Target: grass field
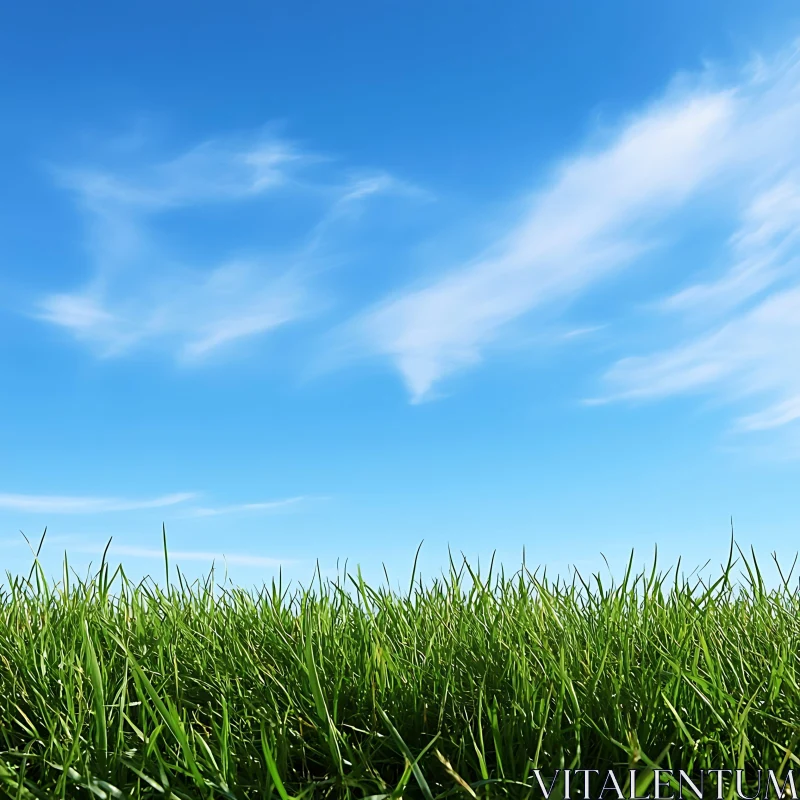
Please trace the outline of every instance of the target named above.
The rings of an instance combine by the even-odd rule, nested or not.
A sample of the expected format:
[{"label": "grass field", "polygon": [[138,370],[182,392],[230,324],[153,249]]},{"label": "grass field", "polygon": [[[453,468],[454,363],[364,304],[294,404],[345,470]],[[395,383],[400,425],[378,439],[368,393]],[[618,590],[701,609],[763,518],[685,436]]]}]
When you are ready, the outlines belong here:
[{"label": "grass field", "polygon": [[685,769],[755,767],[785,771],[792,767],[800,736],[800,595],[792,576],[768,589],[754,560],[737,554],[712,582],[683,576],[680,570],[629,572],[613,586],[591,577],[555,582],[524,566],[513,575],[496,570],[480,575],[458,560],[437,580],[412,579],[404,591],[366,585],[356,573],[301,589],[272,584],[256,592],[214,583],[214,577],[190,585],[177,574],[169,590],[149,581],[136,584],[105,566],[81,581],[65,567],[63,580],[50,584],[37,561],[28,577],[9,576],[0,601],[0,785],[9,797],[253,798],[282,797],[542,797],[531,772],[538,767],[545,776],[567,767],[639,769],[645,794],[652,765]]}]

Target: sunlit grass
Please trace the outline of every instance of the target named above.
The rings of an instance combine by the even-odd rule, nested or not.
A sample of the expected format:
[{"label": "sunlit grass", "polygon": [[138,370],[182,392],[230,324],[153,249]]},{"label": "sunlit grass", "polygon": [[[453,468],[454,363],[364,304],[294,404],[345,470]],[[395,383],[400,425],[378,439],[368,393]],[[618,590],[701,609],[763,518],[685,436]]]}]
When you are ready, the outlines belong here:
[{"label": "sunlit grass", "polygon": [[528,790],[535,767],[547,775],[564,768],[639,769],[646,784],[648,765],[686,769],[755,767],[785,771],[792,763],[800,735],[798,655],[800,648],[800,593],[789,575],[768,589],[754,558],[738,555],[711,582],[673,570],[628,571],[609,586],[597,576],[554,581],[524,566],[512,575],[497,569],[479,575],[464,561],[453,561],[447,574],[424,583],[413,576],[406,591],[367,585],[357,572],[296,589],[275,581],[257,591],[216,584],[214,575],[190,584],[177,573],[168,589],[148,580],[136,584],[104,563],[93,576],[80,579],[65,566],[62,580],[49,583],[38,560],[27,577],[9,575],[0,599],[0,787],[11,797],[250,798],[285,797],[541,797],[540,789]]}]

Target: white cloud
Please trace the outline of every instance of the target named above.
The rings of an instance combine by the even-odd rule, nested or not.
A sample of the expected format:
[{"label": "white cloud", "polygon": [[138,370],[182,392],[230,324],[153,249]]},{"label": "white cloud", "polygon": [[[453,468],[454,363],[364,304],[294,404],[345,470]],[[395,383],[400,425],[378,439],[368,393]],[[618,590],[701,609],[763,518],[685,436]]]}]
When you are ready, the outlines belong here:
[{"label": "white cloud", "polygon": [[[295,561],[251,554],[232,553],[228,554],[203,551],[190,551],[168,550],[169,559],[173,563],[184,561],[215,562],[222,562],[234,565],[254,567],[278,567],[296,563]],[[108,551],[111,555],[164,561],[164,550],[160,548],[147,548],[112,544]],[[100,555],[104,548],[80,547],[72,547],[71,552],[90,553]]]},{"label": "white cloud", "polygon": [[728,93],[708,93],[677,104],[662,105],[628,125],[609,148],[595,155],[581,156],[566,165],[552,186],[535,198],[524,222],[514,229],[495,251],[449,273],[433,283],[390,300],[366,314],[359,324],[378,352],[388,355],[398,366],[414,399],[422,399],[440,378],[481,360],[482,350],[499,336],[504,325],[534,308],[577,293],[610,271],[627,263],[641,252],[646,243],[631,230],[634,222],[644,220],[657,209],[680,202],[714,167],[714,158],[732,112],[732,101]]},{"label": "white cloud", "polygon": [[[671,334],[677,342],[648,354],[621,359],[604,375],[608,393],[605,400],[640,399],[653,400],[689,393],[704,393],[740,407],[735,429],[748,432],[777,429],[800,420],[800,152],[796,144],[800,121],[800,51],[796,50],[757,71],[759,94],[750,99],[744,135],[739,135],[739,147],[756,153],[761,173],[738,186],[743,206],[738,228],[727,244],[727,262],[717,276],[681,289],[659,304],[660,311],[682,315],[694,327],[691,336],[683,329]],[[788,124],[794,128],[790,147],[784,136]],[[669,316],[655,321],[660,328],[669,324]]]},{"label": "white cloud", "polygon": [[[163,162],[138,164],[126,170],[73,169],[56,171],[61,183],[75,193],[87,218],[93,274],[83,286],[42,296],[33,312],[41,320],[60,327],[103,357],[119,356],[141,346],[158,347],[185,361],[196,361],[231,343],[267,333],[316,313],[326,303],[313,289],[312,275],[324,263],[323,234],[330,236],[332,225],[349,209],[377,194],[413,194],[413,188],[384,173],[362,174],[355,178],[308,179],[307,171],[324,160],[272,135],[253,140],[211,140]],[[264,242],[230,241],[231,253],[248,252],[208,264],[184,264],[171,253],[172,237],[180,237],[164,224],[154,234],[155,223],[176,208],[187,212],[214,204],[250,202],[290,191],[304,194],[310,203],[323,206],[306,232],[304,244],[287,246],[284,235],[276,231],[276,247],[283,247],[283,255],[264,255]],[[202,243],[204,222],[198,221],[191,237]],[[269,223],[269,209],[265,209],[265,230]]]},{"label": "white cloud", "polygon": [[795,176],[781,178],[778,182],[759,192],[747,205],[739,228],[728,244],[732,254],[732,262],[720,277],[712,281],[694,284],[677,292],[662,302],[662,310],[687,313],[699,313],[706,317],[712,312],[728,312],[771,286],[783,277],[796,271],[797,261],[796,246],[800,237],[800,183]]},{"label": "white cloud", "polygon": [[78,292],[50,295],[41,302],[38,316],[43,320],[69,329],[77,339],[94,346],[99,354],[108,357],[122,354],[136,346],[150,342],[166,343],[182,360],[197,360],[224,344],[247,337],[268,332],[305,315],[314,305],[300,277],[289,272],[274,274],[267,264],[241,261],[228,263],[209,271],[193,270],[174,271],[167,275],[155,275],[137,287],[137,291],[127,296],[109,296],[104,288],[93,284]]},{"label": "white cloud", "polygon": [[771,294],[751,309],[734,317],[717,328],[689,342],[660,353],[621,360],[608,371],[606,378],[613,399],[655,399],[687,393],[722,391],[730,401],[751,397],[768,398],[766,408],[741,417],[737,424],[744,430],[763,430],[780,426],[800,418],[800,286]]},{"label": "white cloud", "polygon": [[58,496],[11,494],[0,494],[0,509],[27,513],[48,514],[93,514],[161,508],[181,504],[196,498],[196,493],[176,493],[155,498],[139,500],[120,498],[73,496]]},{"label": "white cloud", "polygon": [[[757,226],[758,220],[773,219],[769,204],[782,206],[792,187],[776,182],[798,159],[797,132],[800,128],[800,80],[796,48],[722,86],[712,73],[684,79],[660,99],[626,122],[605,147],[567,159],[548,186],[536,194],[522,217],[505,238],[473,261],[451,269],[430,282],[391,297],[354,321],[354,329],[366,351],[388,358],[400,372],[415,402],[426,398],[440,379],[480,362],[488,348],[506,334],[509,323],[533,311],[575,298],[606,276],[630,264],[652,244],[655,225],[662,225],[701,190],[710,201],[730,202],[732,196],[749,197],[761,181],[772,180],[772,193],[762,194],[763,207],[753,206],[746,234],[736,246],[742,251],[740,266],[710,292],[729,301],[767,286],[773,279],[770,266],[786,253],[754,254],[753,240],[766,236],[773,243],[786,233]],[[695,288],[671,301],[674,306],[701,299],[705,289]]]},{"label": "white cloud", "polygon": [[302,152],[293,143],[268,135],[249,141],[209,140],[163,162],[140,165],[120,173],[90,168],[59,169],[56,173],[62,183],[77,192],[87,206],[99,208],[115,206],[143,212],[152,212],[204,203],[246,199],[274,189],[290,181],[295,172],[318,160],[313,155]]},{"label": "white cloud", "polygon": [[301,503],[308,498],[302,496],[264,502],[248,503],[215,507],[198,507],[189,511],[190,515],[196,517],[205,517],[246,512],[271,512],[283,510]]}]

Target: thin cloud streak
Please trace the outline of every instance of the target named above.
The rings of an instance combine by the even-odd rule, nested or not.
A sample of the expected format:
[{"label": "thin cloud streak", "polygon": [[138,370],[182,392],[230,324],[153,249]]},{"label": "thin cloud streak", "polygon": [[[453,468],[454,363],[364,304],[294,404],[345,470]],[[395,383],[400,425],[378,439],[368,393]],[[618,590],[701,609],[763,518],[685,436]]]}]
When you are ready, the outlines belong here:
[{"label": "thin cloud streak", "polygon": [[120,356],[143,344],[166,342],[181,361],[196,362],[221,346],[244,338],[266,333],[305,316],[317,305],[298,276],[290,273],[276,274],[268,263],[251,262],[230,262],[209,271],[189,270],[167,276],[155,276],[133,296],[111,300],[94,285],[75,293],[50,295],[42,300],[36,316],[41,320],[70,330],[77,340],[91,344],[102,357]]},{"label": "thin cloud streak", "polygon": [[297,172],[319,160],[311,154],[304,153],[292,143],[267,134],[250,141],[210,140],[195,146],[171,159],[159,163],[142,165],[121,174],[91,168],[55,169],[54,174],[61,184],[77,193],[87,207],[98,210],[104,207],[126,208],[133,212],[153,213],[169,209],[214,202],[236,201],[253,197],[289,183]]},{"label": "thin cloud streak", "polygon": [[758,411],[738,417],[737,426],[742,431],[755,431],[776,428],[800,419],[800,318],[800,286],[772,294],[744,314],[738,315],[711,332],[674,348],[642,357],[630,357],[619,361],[606,373],[605,382],[610,388],[610,400],[651,400],[692,393],[723,392],[728,401],[739,401],[746,398],[758,398],[767,405]]},{"label": "thin cloud streak", "polygon": [[744,210],[739,228],[729,241],[731,263],[717,280],[694,284],[680,290],[664,300],[660,305],[661,311],[708,316],[712,314],[729,312],[770,287],[784,277],[797,271],[797,245],[800,240],[800,181],[796,175],[785,177],[759,192]]},{"label": "thin cloud streak", "polygon": [[57,496],[14,494],[0,494],[0,509],[25,513],[46,514],[95,514],[163,508],[178,505],[197,498],[197,493],[176,493],[151,499],[137,500],[130,499],[76,496]]},{"label": "thin cloud streak", "polygon": [[[297,564],[297,561],[250,554],[233,553],[229,554],[201,551],[167,550],[170,561],[175,562],[181,561],[214,562],[223,562],[231,565],[275,568],[288,565]],[[164,561],[164,549],[148,548],[112,544],[109,548],[109,554],[152,560]],[[79,547],[71,548],[71,552],[101,555],[104,548]]]},{"label": "thin cloud streak", "polygon": [[308,498],[304,496],[295,497],[272,501],[239,504],[216,507],[203,507],[192,509],[188,512],[188,516],[197,517],[208,517],[249,512],[273,512],[285,510],[306,501]]}]

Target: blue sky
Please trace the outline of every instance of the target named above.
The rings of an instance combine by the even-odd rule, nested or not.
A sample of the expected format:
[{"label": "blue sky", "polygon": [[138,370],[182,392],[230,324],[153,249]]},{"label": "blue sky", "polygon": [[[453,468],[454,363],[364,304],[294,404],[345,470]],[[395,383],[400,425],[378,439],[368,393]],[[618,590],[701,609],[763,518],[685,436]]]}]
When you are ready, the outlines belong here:
[{"label": "blue sky", "polygon": [[800,492],[800,6],[795,2],[669,2],[386,2],[334,3],[84,3],[78,12],[53,3],[12,4],[0,16],[0,147],[0,538],[5,568],[20,571],[31,561],[19,530],[34,538],[48,526],[47,560],[55,567],[66,549],[77,566],[96,560],[106,541],[133,573],[157,572],[162,522],[180,564],[198,574],[225,555],[231,576],[249,583],[283,571],[298,578],[344,559],[405,574],[421,539],[425,568],[435,570],[452,550],[517,564],[524,546],[529,563],[593,568],[604,554],[619,563],[631,549],[695,563],[724,556],[732,515],[739,541],[765,552],[795,553]]}]

